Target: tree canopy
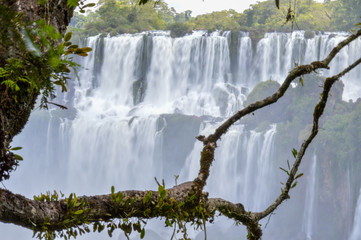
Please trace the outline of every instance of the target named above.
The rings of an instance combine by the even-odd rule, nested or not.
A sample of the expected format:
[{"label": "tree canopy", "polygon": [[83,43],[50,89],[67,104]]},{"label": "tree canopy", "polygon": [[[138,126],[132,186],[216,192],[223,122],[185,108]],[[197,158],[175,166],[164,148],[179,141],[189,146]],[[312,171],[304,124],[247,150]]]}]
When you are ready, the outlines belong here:
[{"label": "tree canopy", "polygon": [[[306,0],[288,1],[290,0],[281,0],[279,10],[275,6],[275,1],[271,0],[263,1],[253,5],[242,13],[239,13],[231,9],[197,16],[193,16],[190,10],[184,12],[178,13],[167,5],[163,0],[157,1],[151,1],[147,4],[140,7],[137,1],[127,1],[105,0],[99,2],[100,6],[95,12],[90,12],[87,16],[75,13],[71,25],[71,31],[79,31],[86,35],[95,35],[99,33],[109,33],[113,35],[125,33],[132,33],[153,30],[172,30],[178,32],[174,36],[179,36],[180,31],[185,34],[193,30],[202,29],[212,31],[218,30],[251,31],[286,31],[299,30],[322,31],[347,31],[355,25],[360,19],[359,14],[361,7],[359,2],[350,0],[327,1],[322,3]],[[294,25],[290,20],[294,15]]]}]

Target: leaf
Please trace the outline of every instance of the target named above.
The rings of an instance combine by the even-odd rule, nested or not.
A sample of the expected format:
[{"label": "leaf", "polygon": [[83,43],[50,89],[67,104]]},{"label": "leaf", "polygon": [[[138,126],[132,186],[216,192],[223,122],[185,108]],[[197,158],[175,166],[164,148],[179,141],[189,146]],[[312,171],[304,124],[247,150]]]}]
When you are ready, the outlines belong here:
[{"label": "leaf", "polygon": [[93,7],[97,4],[94,3],[90,3],[85,5],[81,8],[92,7]]},{"label": "leaf", "polygon": [[14,90],[17,91],[21,90],[20,89],[20,88],[16,83],[14,86]]},{"label": "leaf", "polygon": [[67,48],[69,49],[78,49],[79,46],[77,45],[72,45]]},{"label": "leaf", "polygon": [[148,203],[152,194],[149,194],[149,193],[145,196],[144,196],[143,200],[143,204],[147,203],[147,201]]},{"label": "leaf", "polygon": [[0,77],[5,77],[9,76],[9,75],[8,71],[3,68],[0,67]]},{"label": "leaf", "polygon": [[48,101],[48,104],[51,104],[56,106],[64,110],[69,108],[66,107],[66,106],[52,102]]},{"label": "leaf", "polygon": [[161,200],[162,198],[163,200],[166,196],[166,191],[164,190],[163,189],[160,193]]},{"label": "leaf", "polygon": [[72,192],[69,196],[68,200],[67,198],[67,202],[68,204],[72,203],[73,195],[73,194]]},{"label": "leaf", "polygon": [[167,219],[166,218],[165,222],[167,226],[172,227],[173,227],[173,224]]},{"label": "leaf", "polygon": [[80,52],[82,53],[76,53],[77,55],[85,57],[86,56],[88,56],[88,54],[84,52]]},{"label": "leaf", "polygon": [[72,36],[72,32],[70,32],[66,33],[66,35],[64,37],[64,42],[68,42],[71,38]]},{"label": "leaf", "polygon": [[97,230],[98,224],[96,223],[94,223],[93,228],[93,232],[95,232]]},{"label": "leaf", "polygon": [[63,71],[67,73],[70,73],[71,72],[69,68],[66,66],[65,65]]},{"label": "leaf", "polygon": [[288,174],[286,175],[289,175],[289,172],[283,168],[281,167],[279,168]]},{"label": "leaf", "polygon": [[303,87],[304,85],[303,78],[301,76],[299,79],[299,83],[300,82]]},{"label": "leaf", "polygon": [[292,153],[294,157],[295,159],[297,155],[297,153],[298,153],[296,149],[293,148]]},{"label": "leaf", "polygon": [[303,176],[303,173],[301,173],[295,177],[295,180]]},{"label": "leaf", "polygon": [[13,151],[20,150],[23,148],[21,147],[12,147],[14,148],[9,149]]},{"label": "leaf", "polygon": [[88,52],[92,51],[92,48],[88,47],[84,47],[80,49],[84,52]]},{"label": "leaf", "polygon": [[275,0],[275,3],[278,9],[280,9],[280,4],[279,0]]},{"label": "leaf", "polygon": [[[67,92],[67,89],[65,85],[64,81],[58,80],[53,83],[62,87],[62,92]],[[58,104],[54,104],[54,105],[59,106]]]},{"label": "leaf", "polygon": [[80,210],[78,210],[75,212],[74,213],[75,215],[79,215],[83,213],[84,212],[81,208]]},{"label": "leaf", "polygon": [[196,195],[194,193],[189,199],[189,201],[193,201],[191,200],[195,199]]},{"label": "leaf", "polygon": [[145,235],[145,229],[143,229],[145,228],[141,229],[140,238],[143,239]]},{"label": "leaf", "polygon": [[17,160],[22,161],[23,159],[20,155],[14,154],[14,156]]},{"label": "leaf", "polygon": [[288,168],[290,171],[290,167],[289,160],[287,160]]},{"label": "leaf", "polygon": [[291,187],[291,189],[295,187],[296,187],[296,186],[298,182],[296,181]]},{"label": "leaf", "polygon": [[67,0],[67,3],[68,7],[76,7],[78,4],[78,0]]}]

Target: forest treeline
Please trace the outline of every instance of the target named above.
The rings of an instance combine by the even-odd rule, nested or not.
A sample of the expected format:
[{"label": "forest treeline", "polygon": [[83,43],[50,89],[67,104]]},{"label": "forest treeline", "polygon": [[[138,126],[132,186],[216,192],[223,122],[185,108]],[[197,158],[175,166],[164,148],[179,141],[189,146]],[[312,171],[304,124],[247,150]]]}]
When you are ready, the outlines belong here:
[{"label": "forest treeline", "polygon": [[[75,13],[70,26],[71,31],[80,33],[85,36],[89,36],[96,35],[100,33],[109,33],[111,36],[124,33],[134,33],[151,30],[171,30],[172,37],[182,36],[194,30],[202,29],[210,31],[218,30],[249,31],[263,32],[272,31],[308,30],[319,31],[349,31],[356,23],[361,21],[361,1],[357,0],[339,0],[333,1],[327,0],[323,3],[316,2],[312,0],[282,0],[279,11],[274,4],[274,0],[263,1],[253,5],[242,13],[239,13],[232,9],[214,12],[193,17],[190,10],[178,13],[163,0],[152,0],[144,5],[139,5],[138,0],[100,0],[96,10],[85,14]],[[292,23],[286,19],[293,19],[294,16],[295,21]]]}]

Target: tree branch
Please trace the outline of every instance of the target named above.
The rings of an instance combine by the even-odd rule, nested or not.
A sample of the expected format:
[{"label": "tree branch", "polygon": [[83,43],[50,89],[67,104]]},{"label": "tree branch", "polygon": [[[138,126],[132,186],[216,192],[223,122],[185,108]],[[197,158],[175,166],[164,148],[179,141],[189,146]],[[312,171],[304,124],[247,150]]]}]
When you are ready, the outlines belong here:
[{"label": "tree branch", "polygon": [[[309,73],[318,69],[329,69],[329,64],[341,50],[341,49],[360,36],[361,36],[361,29],[350,36],[336,46],[324,60],[320,61],[315,61],[309,64],[305,65],[298,66],[292,69],[278,90],[272,95],[262,100],[257,101],[251,104],[238,112],[229,118],[211,134],[208,137],[202,136],[195,137],[200,141],[203,142],[204,146],[200,160],[201,166],[198,177],[194,180],[200,184],[201,188],[205,186],[207,178],[209,174],[209,167],[210,167],[214,157],[214,152],[216,147],[216,143],[228,130],[232,125],[243,117],[257,110],[274,103],[278,101],[282,97],[289,87],[293,80],[297,79],[296,78]],[[211,143],[212,147],[208,144]],[[209,154],[202,154],[207,153]]]},{"label": "tree branch", "polygon": [[325,80],[323,88],[322,97],[318,103],[315,107],[313,117],[313,127],[311,132],[308,138],[304,142],[301,147],[298,153],[294,164],[289,174],[285,187],[283,191],[279,196],[267,209],[262,212],[255,213],[255,217],[258,219],[262,219],[270,214],[285,200],[289,198],[288,194],[291,188],[298,170],[298,168],[309,145],[318,133],[318,124],[319,120],[323,113],[327,102],[329,93],[333,84],[341,77],[343,76],[361,63],[361,57],[351,65],[338,74],[328,78]]},{"label": "tree branch", "polygon": [[[61,231],[67,229],[81,226],[85,223],[87,224],[108,221],[116,218],[120,219],[134,217],[140,219],[148,219],[160,217],[171,218],[184,211],[190,212],[193,209],[195,209],[188,220],[195,219],[201,219],[208,220],[214,217],[217,211],[229,218],[240,222],[257,232],[262,236],[262,233],[254,216],[245,211],[242,204],[235,204],[219,198],[207,198],[208,193],[203,193],[203,205],[206,210],[206,215],[197,210],[198,202],[194,202],[190,201],[193,186],[193,182],[187,182],[166,190],[167,194],[163,200],[158,191],[137,191],[133,190],[120,192],[112,194],[91,196],[83,196],[77,198],[77,203],[85,203],[74,209],[71,209],[69,199],[64,199],[57,201],[44,201],[32,200],[4,189],[0,189],[0,221],[7,223],[12,223],[30,229],[37,231],[44,231],[44,226],[51,231]],[[118,203],[113,197],[120,193],[125,197]],[[81,214],[76,214],[72,216],[69,212],[74,212],[82,210]],[[72,221],[73,216],[81,219],[81,221]],[[150,196],[148,200],[145,200],[147,196]],[[184,203],[180,207],[179,203]]]},{"label": "tree branch", "polygon": [[[209,175],[211,163],[214,161],[214,154],[216,147],[216,143],[228,130],[232,125],[243,117],[259,109],[276,102],[282,97],[289,87],[292,81],[301,76],[312,72],[318,69],[329,69],[329,64],[341,50],[342,48],[346,46],[361,35],[361,29],[347,38],[335,47],[333,49],[325,59],[321,61],[315,61],[310,64],[298,66],[292,69],[278,90],[272,95],[262,100],[256,102],[239,111],[228,119],[220,126],[215,131],[215,132],[207,137],[203,136],[195,137],[204,144],[200,160],[201,165],[198,176],[194,181],[199,185],[198,193],[201,193]],[[250,213],[253,217],[250,225],[247,221],[243,224],[247,226],[249,235],[248,239],[260,239],[262,233],[258,227],[258,221],[273,212],[285,199],[289,198],[288,192],[291,188],[300,163],[307,148],[317,134],[318,132],[318,121],[325,107],[330,89],[334,82],[339,78],[351,70],[361,62],[358,59],[356,62],[337,75],[326,79],[322,98],[319,104],[316,105],[314,115],[314,125],[310,136],[302,145],[292,169],[285,187],[284,191],[265,211],[257,213]]]}]

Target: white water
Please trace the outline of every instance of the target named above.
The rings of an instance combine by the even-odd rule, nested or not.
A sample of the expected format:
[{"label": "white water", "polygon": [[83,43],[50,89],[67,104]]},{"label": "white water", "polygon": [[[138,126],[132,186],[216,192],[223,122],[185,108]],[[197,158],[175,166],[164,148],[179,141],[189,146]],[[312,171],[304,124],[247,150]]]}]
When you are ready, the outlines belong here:
[{"label": "white water", "polygon": [[[216,150],[215,161],[212,166],[212,173],[208,182],[206,189],[212,195],[225,198],[235,202],[242,202],[247,210],[258,211],[262,210],[275,197],[278,192],[273,192],[274,188],[277,183],[276,171],[277,167],[272,164],[274,137],[276,130],[276,125],[272,125],[270,129],[265,132],[246,131],[242,125],[237,125],[227,132],[219,144],[220,145]],[[202,148],[201,143],[196,143],[195,147],[187,159],[184,167],[181,172],[181,180],[191,180],[198,176],[199,164],[199,154]],[[207,124],[200,134],[208,134],[216,126]]]},{"label": "white water", "polygon": [[[250,40],[247,34],[244,34],[241,39],[240,58],[241,59],[239,67],[240,71],[241,81],[248,83],[251,78],[250,86],[252,87],[260,81],[264,81],[270,79],[275,80],[281,83],[295,64],[306,64],[313,61],[322,60],[327,56],[333,47],[346,38],[347,33],[334,33],[316,34],[314,38],[310,39],[305,39],[302,31],[297,31],[292,33],[266,33],[265,37],[258,42],[256,47],[256,51],[253,55],[253,59],[250,65]],[[324,75],[328,76],[335,75],[351,64],[360,57],[361,38],[358,38],[347,47],[345,47],[335,59],[330,63],[330,70],[323,71]],[[345,91],[343,97],[345,101],[351,99],[356,100],[361,94],[361,86],[359,82],[361,74],[361,67],[359,66],[343,78],[345,86]]]},{"label": "white water", "polygon": [[[300,32],[291,34],[269,33],[257,43],[256,50],[252,50],[253,44],[247,33],[241,33],[238,56],[239,66],[232,74],[227,34],[214,33],[206,37],[202,31],[182,38],[171,39],[167,33],[124,35],[104,39],[104,56],[100,65],[99,43],[98,37],[89,37],[87,45],[95,50],[81,63],[87,70],[80,72],[80,83],[75,89],[74,97],[66,100],[74,107],[76,114],[75,119],[53,116],[49,119],[37,113],[24,133],[24,139],[18,141],[18,145],[39,150],[36,154],[27,153],[21,154],[28,159],[12,177],[9,188],[29,196],[51,189],[60,189],[66,193],[91,194],[108,193],[112,184],[117,189],[145,189],[156,188],[154,177],[165,180],[167,186],[173,186],[175,175],[180,175],[178,182],[192,180],[198,173],[201,144],[193,138],[199,134],[209,134],[226,118],[241,108],[245,97],[242,93],[242,87],[252,87],[257,83],[271,78],[281,82],[295,62],[302,63],[323,58],[329,48],[345,37],[341,33],[332,38],[327,35],[319,35],[307,41]],[[274,140],[276,133],[276,124],[265,131],[248,130],[242,125],[234,125],[219,143],[206,190],[214,197],[222,197],[235,202],[242,202],[247,210],[260,211],[279,194],[278,166],[274,162]],[[355,56],[353,48],[361,49],[361,44],[359,40],[342,54],[338,61],[343,64]],[[361,94],[360,88],[351,87],[347,82],[344,99]],[[134,86],[140,82],[145,90],[134,91]],[[311,213],[304,213],[309,225],[313,218]],[[306,227],[306,231],[311,237],[313,228]],[[28,142],[29,137],[39,136],[37,140]],[[354,80],[351,74],[346,79],[352,84]],[[23,182],[31,182],[32,187],[25,187]],[[356,78],[361,75],[359,68],[355,74]],[[39,121],[43,124],[34,128]],[[311,203],[313,209],[314,199]]]},{"label": "white water", "polygon": [[305,202],[305,209],[303,219],[303,223],[302,227],[303,231],[306,235],[306,239],[309,240],[315,239],[312,236],[315,229],[315,224],[316,210],[315,203],[316,201],[315,196],[317,192],[316,183],[318,174],[317,173],[317,157],[318,156],[314,155],[312,161],[312,163],[310,171],[310,175],[308,180],[306,193]]},{"label": "white water", "polygon": [[359,195],[357,203],[356,208],[354,219],[354,221],[351,234],[348,240],[357,240],[361,239],[361,189],[360,191],[360,195]]}]

